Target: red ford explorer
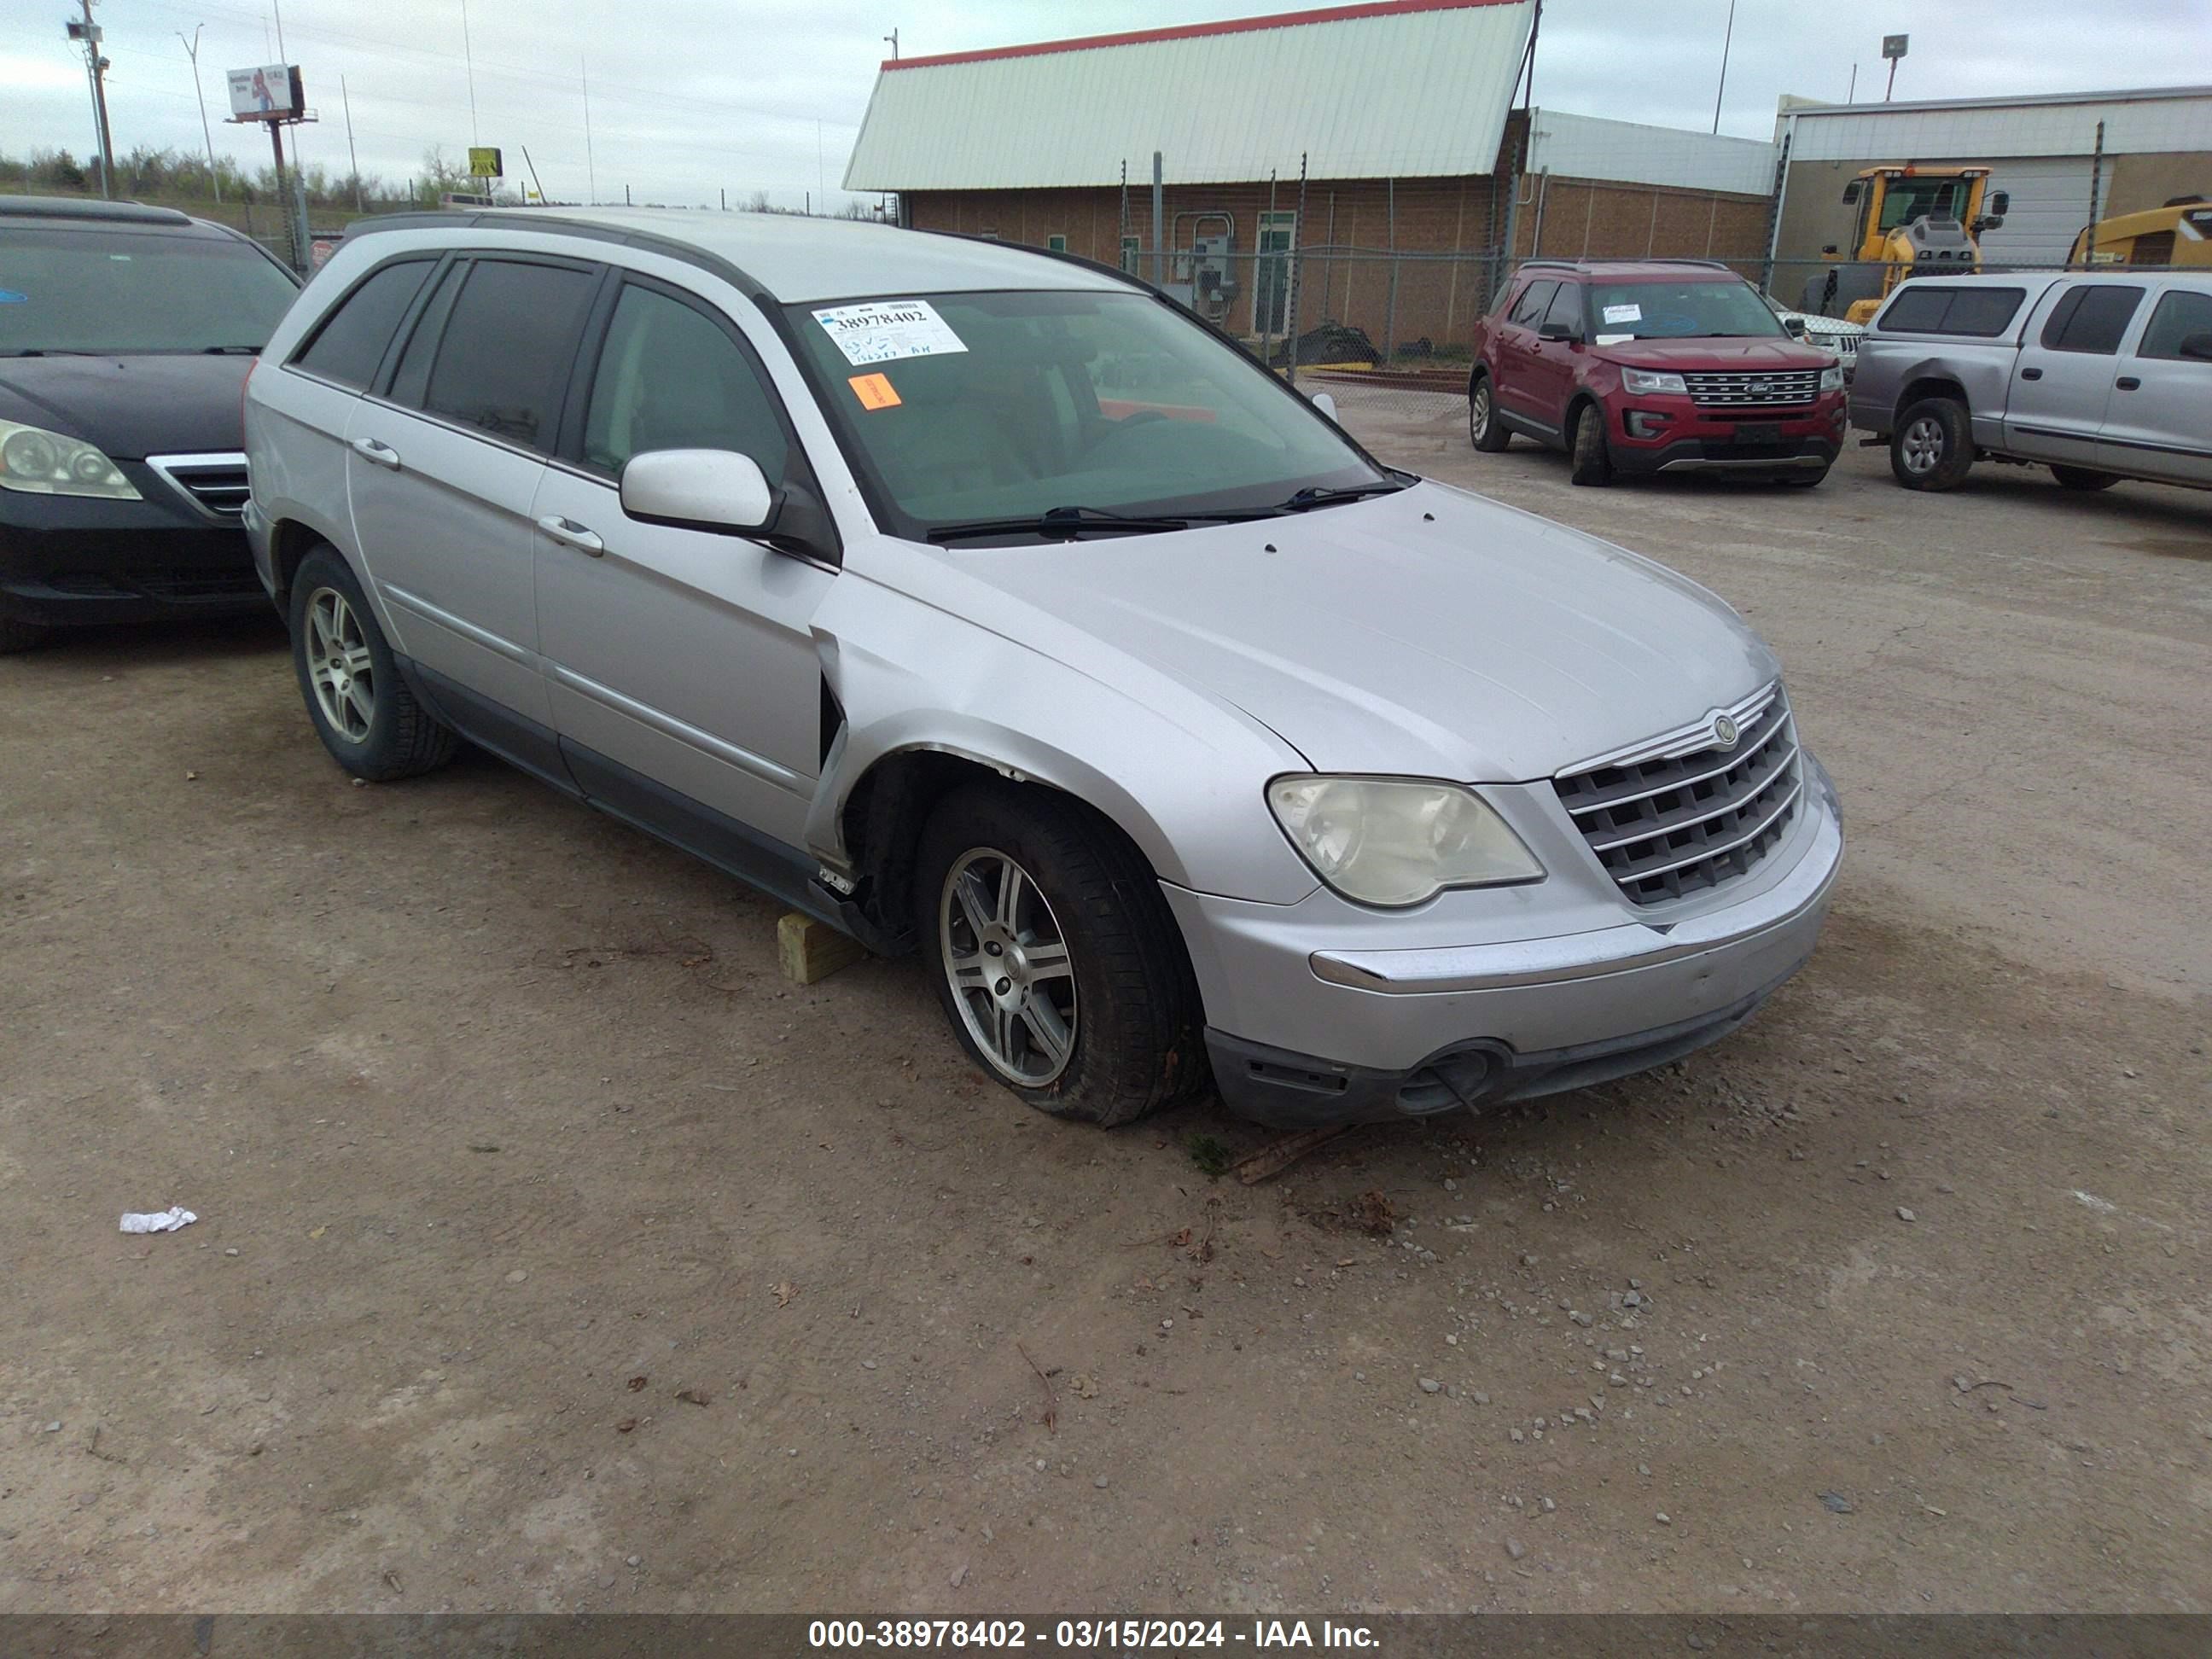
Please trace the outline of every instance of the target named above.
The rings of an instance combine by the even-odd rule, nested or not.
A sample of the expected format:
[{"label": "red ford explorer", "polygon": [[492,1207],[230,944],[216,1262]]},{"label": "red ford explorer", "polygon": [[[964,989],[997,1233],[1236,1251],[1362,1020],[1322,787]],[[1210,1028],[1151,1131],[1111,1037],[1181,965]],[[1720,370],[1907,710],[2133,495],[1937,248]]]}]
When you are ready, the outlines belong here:
[{"label": "red ford explorer", "polygon": [[1480,451],[1503,451],[1516,432],[1569,453],[1575,484],[1604,484],[1616,474],[1723,471],[1808,485],[1819,483],[1838,456],[1846,422],[1843,372],[1836,356],[1795,338],[1749,283],[1720,264],[1697,260],[1573,261],[1535,259],[1522,264],[1476,333],[1469,392],[1470,438]]}]

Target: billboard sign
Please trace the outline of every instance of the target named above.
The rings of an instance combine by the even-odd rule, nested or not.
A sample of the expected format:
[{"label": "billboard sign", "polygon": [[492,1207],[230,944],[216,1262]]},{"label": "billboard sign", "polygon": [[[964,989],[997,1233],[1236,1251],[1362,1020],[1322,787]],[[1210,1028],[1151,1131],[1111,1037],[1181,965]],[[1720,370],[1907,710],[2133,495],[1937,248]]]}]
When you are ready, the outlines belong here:
[{"label": "billboard sign", "polygon": [[470,173],[473,178],[503,178],[501,150],[493,147],[470,147],[468,152]]},{"label": "billboard sign", "polygon": [[296,65],[273,64],[228,70],[228,81],[233,119],[240,121],[289,119],[304,112],[300,74]]}]

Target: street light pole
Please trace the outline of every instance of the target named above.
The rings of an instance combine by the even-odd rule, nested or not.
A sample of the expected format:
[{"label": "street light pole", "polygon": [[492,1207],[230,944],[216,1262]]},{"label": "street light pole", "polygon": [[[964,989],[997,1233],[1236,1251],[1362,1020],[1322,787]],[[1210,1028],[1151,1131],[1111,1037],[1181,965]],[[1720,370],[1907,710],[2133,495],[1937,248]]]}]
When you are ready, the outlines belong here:
[{"label": "street light pole", "polygon": [[1717,92],[1712,131],[1717,135],[1730,48],[1732,42],[1733,20],[1735,9],[1735,0],[1730,0],[1721,64],[1719,83]]},{"label": "street light pole", "polygon": [[198,71],[197,52],[200,34],[204,24],[197,25],[192,36],[188,41],[179,31],[177,37],[184,43],[192,65],[196,92],[203,127],[215,200],[219,205],[222,202],[220,176],[212,146],[211,130],[206,112],[204,93]]}]

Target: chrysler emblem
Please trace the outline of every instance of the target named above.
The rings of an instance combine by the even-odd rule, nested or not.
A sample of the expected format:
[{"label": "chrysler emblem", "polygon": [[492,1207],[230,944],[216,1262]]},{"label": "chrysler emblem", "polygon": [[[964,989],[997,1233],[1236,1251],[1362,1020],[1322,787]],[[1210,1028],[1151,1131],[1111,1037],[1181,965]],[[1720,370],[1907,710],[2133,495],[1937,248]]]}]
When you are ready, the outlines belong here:
[{"label": "chrysler emblem", "polygon": [[1722,749],[1732,748],[1737,742],[1741,734],[1738,723],[1729,715],[1724,713],[1715,715],[1712,724],[1712,736],[1717,745]]}]

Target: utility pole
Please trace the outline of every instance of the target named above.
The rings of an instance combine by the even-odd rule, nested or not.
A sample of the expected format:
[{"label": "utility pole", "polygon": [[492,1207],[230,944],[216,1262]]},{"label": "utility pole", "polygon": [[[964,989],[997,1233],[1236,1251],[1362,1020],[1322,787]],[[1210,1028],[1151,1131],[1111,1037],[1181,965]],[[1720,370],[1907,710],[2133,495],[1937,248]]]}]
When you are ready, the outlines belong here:
[{"label": "utility pole", "polygon": [[345,78],[342,74],[341,83],[348,137],[349,162],[357,212],[365,213],[354,134],[350,118],[349,93]]},{"label": "utility pole", "polygon": [[221,183],[212,145],[211,131],[205,109],[204,93],[198,71],[197,54],[199,35],[204,25],[197,25],[192,36],[188,41],[179,31],[177,37],[184,43],[192,65],[195,86],[202,122],[215,200],[219,205],[222,202]]},{"label": "utility pole", "polygon": [[[476,93],[473,79],[472,50],[469,27],[467,0],[461,0],[460,11],[471,121],[471,149],[480,145],[480,135],[478,131]],[[483,179],[471,171],[471,194],[483,194]]]},{"label": "utility pole", "polygon": [[1717,92],[1712,131],[1717,135],[1730,48],[1732,42],[1733,20],[1735,9],[1735,0],[1730,0],[1724,40],[1718,87]]},{"label": "utility pole", "polygon": [[890,34],[882,38],[892,47],[892,58],[894,62],[898,61],[900,53],[899,42],[899,30],[896,27]]},{"label": "utility pole", "polygon": [[70,21],[65,27],[70,39],[84,44],[95,120],[96,139],[100,149],[102,196],[106,199],[112,197],[113,149],[104,89],[104,72],[109,63],[100,49],[104,31],[92,21],[92,0],[82,0],[82,21]]},{"label": "utility pole", "polygon": [[588,58],[580,56],[580,68],[581,75],[587,162],[587,202],[596,206],[596,181],[588,98]]}]

